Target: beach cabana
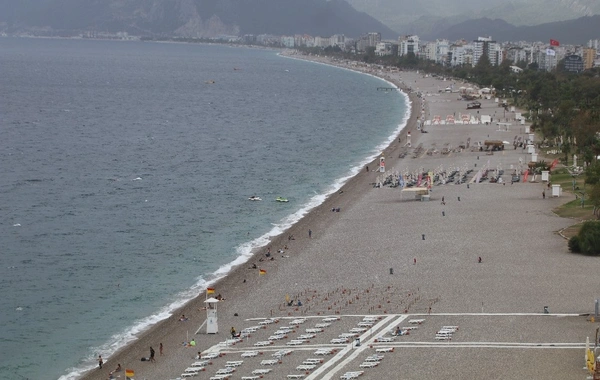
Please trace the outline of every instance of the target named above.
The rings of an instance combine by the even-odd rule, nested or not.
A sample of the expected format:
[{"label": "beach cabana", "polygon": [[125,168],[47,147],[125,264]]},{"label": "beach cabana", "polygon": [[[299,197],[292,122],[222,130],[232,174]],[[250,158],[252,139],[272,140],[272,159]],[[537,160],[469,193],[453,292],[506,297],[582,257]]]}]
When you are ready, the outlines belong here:
[{"label": "beach cabana", "polygon": [[408,188],[403,188],[401,192],[401,199],[405,198],[403,197],[404,193],[411,194],[413,195],[414,199],[424,201],[428,201],[429,199],[430,193],[428,188],[426,187],[412,187]]}]

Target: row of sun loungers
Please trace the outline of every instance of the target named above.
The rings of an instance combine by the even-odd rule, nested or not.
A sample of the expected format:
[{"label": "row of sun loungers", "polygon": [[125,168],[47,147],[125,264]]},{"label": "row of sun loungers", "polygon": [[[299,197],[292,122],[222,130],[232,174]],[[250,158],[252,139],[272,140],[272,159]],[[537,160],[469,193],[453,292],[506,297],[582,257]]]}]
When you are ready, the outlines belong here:
[{"label": "row of sun loungers", "polygon": [[450,340],[452,339],[452,335],[457,331],[459,327],[457,326],[443,326],[436,334],[435,339],[438,340]]}]

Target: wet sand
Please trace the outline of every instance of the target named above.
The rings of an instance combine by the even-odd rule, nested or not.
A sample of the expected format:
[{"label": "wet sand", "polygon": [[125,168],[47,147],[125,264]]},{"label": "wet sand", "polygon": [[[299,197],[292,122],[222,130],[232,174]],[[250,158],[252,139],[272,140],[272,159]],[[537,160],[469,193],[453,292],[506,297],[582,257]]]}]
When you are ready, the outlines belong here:
[{"label": "wet sand", "polygon": [[[171,317],[142,334],[139,339],[110,358],[102,370],[91,370],[84,379],[105,379],[117,363],[136,371],[136,379],[175,379],[193,362],[196,352],[206,350],[227,339],[231,325],[238,329],[257,324],[248,318],[342,315],[340,331],[326,331],[317,341],[322,345],[362,320],[348,315],[374,314],[402,319],[404,314],[421,315],[431,323],[431,331],[415,338],[431,341],[437,325],[464,322],[467,341],[583,342],[596,328],[582,317],[537,316],[517,316],[512,313],[542,314],[544,305],[553,313],[581,314],[592,312],[599,280],[594,275],[594,258],[569,254],[565,240],[554,232],[572,224],[571,220],[556,217],[550,210],[572,198],[564,193],[562,198],[542,197],[543,183],[510,183],[510,172],[530,158],[523,150],[511,148],[492,154],[469,150],[451,151],[471,138],[471,144],[488,139],[512,141],[515,135],[523,136],[523,128],[514,124],[511,132],[499,131],[497,125],[439,125],[426,127],[427,134],[416,130],[416,121],[421,112],[421,102],[414,91],[421,91],[425,100],[424,116],[428,118],[478,111],[466,109],[466,102],[457,99],[457,93],[438,93],[452,83],[410,72],[383,73],[367,69],[404,87],[411,87],[412,113],[406,129],[384,152],[387,172],[464,168],[472,169],[469,179],[483,166],[504,168],[506,184],[476,183],[434,186],[430,202],[421,202],[397,188],[373,188],[381,173],[374,172],[378,159],[369,164],[370,172],[363,171],[347,182],[343,188],[271,243],[274,261],[259,262],[265,251],[257,252],[255,259],[235,270],[213,287],[227,299],[218,304],[220,334],[194,334],[206,317],[203,293]],[[562,379],[583,374],[583,349],[547,352],[532,350],[465,347],[452,349],[428,348],[404,349],[370,372],[377,379],[403,369],[405,379],[422,379],[442,372],[453,378],[476,379],[485,377],[530,378],[542,372],[547,378]],[[224,347],[224,351],[251,349],[256,341],[267,338],[273,329],[265,329],[235,347]],[[283,378],[294,371],[296,360],[285,361],[269,378]],[[509,313],[493,324],[463,313]],[[492,100],[482,100],[481,114],[495,115],[502,111]],[[345,370],[333,371],[334,366],[313,378],[338,378]],[[150,345],[156,350],[156,363],[140,362],[140,358],[149,356]],[[285,307],[286,295],[303,303],[301,307]],[[260,277],[257,270],[247,269],[253,261],[268,272]],[[196,338],[197,347],[183,347],[182,342]],[[220,366],[215,366],[198,378],[209,378]],[[231,353],[219,361],[237,360],[240,355]],[[411,148],[405,147],[407,130],[411,132]],[[275,252],[286,244],[288,248],[283,257]],[[562,329],[560,338],[548,333],[553,329]],[[164,356],[159,356],[158,343],[164,344]],[[182,313],[190,318],[185,323],[177,320]],[[512,332],[506,339],[499,325]],[[540,331],[536,334],[530,333],[534,325]],[[124,379],[124,372],[114,374]],[[444,147],[452,152],[443,155]],[[432,365],[432,356],[439,359]]]}]

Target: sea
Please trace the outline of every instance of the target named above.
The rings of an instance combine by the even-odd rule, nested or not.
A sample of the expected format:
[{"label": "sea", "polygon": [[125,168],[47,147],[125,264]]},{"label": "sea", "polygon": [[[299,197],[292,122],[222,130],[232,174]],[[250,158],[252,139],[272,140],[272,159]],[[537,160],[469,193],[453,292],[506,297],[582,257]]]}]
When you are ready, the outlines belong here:
[{"label": "sea", "polygon": [[[321,64],[283,57],[277,51],[218,45],[0,37],[0,348],[0,379],[76,379],[95,366],[99,353],[106,359],[150,326],[168,317],[179,307],[241,263],[334,192],[384,149],[406,125],[409,109],[408,98],[399,91],[376,91],[392,85],[376,77]],[[248,201],[251,195],[262,197],[262,202]],[[279,196],[289,199],[288,204],[274,201]]]}]

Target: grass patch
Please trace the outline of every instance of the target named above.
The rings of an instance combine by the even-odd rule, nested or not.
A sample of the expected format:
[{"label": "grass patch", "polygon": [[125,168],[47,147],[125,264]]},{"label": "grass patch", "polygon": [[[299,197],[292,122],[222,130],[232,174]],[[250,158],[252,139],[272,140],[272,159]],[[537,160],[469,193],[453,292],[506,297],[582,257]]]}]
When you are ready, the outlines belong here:
[{"label": "grass patch", "polygon": [[593,213],[593,206],[590,204],[586,204],[582,209],[580,198],[575,200],[571,201],[564,204],[555,209],[554,212],[561,217],[578,219],[581,220],[589,220],[596,219]]}]

